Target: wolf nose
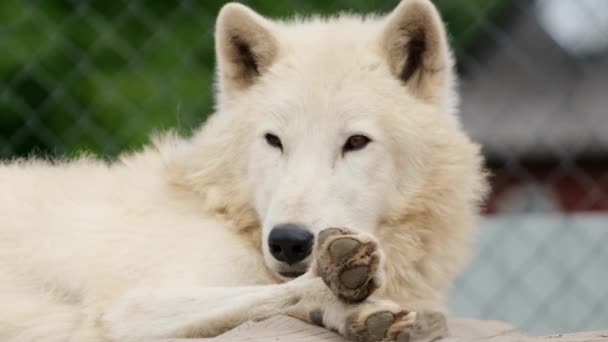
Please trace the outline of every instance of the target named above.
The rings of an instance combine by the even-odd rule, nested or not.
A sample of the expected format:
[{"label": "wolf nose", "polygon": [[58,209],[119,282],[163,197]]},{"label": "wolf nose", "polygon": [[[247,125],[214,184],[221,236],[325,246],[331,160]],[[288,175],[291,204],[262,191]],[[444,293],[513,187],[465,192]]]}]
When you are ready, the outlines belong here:
[{"label": "wolf nose", "polygon": [[313,242],[313,234],[306,230],[304,226],[297,224],[288,223],[275,226],[270,233],[268,241],[271,254],[279,261],[292,265],[306,258],[311,253]]}]

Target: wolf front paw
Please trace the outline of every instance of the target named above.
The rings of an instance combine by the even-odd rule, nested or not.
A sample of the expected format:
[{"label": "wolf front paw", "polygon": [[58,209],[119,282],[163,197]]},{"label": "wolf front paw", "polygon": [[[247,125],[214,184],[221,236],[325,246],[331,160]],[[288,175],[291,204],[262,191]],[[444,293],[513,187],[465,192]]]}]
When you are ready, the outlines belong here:
[{"label": "wolf front paw", "polygon": [[324,230],[319,234],[317,244],[317,262],[319,274],[325,283],[337,297],[346,302],[361,302],[371,295],[381,284],[382,275],[381,262],[382,255],[375,240],[370,235],[358,233],[342,228],[329,228]]},{"label": "wolf front paw", "polygon": [[432,342],[448,335],[447,324],[444,315],[440,313],[421,313],[411,312],[404,310],[392,310],[381,309],[370,311],[366,313],[356,313],[346,319],[345,336],[349,340],[357,342]]}]

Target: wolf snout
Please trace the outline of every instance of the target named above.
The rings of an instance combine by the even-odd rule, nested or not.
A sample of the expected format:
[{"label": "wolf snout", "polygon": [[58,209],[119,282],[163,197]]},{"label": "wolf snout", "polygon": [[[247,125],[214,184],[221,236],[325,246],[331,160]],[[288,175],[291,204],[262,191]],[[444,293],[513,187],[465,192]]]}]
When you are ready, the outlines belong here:
[{"label": "wolf snout", "polygon": [[276,225],[271,231],[268,239],[269,249],[273,257],[277,260],[292,265],[303,260],[311,254],[312,248],[314,241],[314,236],[304,225],[291,223]]}]

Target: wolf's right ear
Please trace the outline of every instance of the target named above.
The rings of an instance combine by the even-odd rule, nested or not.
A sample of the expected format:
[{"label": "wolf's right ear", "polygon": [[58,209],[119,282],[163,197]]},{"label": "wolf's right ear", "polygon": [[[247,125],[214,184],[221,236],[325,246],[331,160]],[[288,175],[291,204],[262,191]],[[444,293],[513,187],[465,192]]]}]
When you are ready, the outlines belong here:
[{"label": "wolf's right ear", "polygon": [[244,5],[236,3],[227,3],[220,11],[216,24],[215,41],[218,70],[218,76],[220,96],[226,98],[230,97],[254,84],[257,78],[268,69],[276,57],[278,49],[276,39],[271,32],[272,23]]}]

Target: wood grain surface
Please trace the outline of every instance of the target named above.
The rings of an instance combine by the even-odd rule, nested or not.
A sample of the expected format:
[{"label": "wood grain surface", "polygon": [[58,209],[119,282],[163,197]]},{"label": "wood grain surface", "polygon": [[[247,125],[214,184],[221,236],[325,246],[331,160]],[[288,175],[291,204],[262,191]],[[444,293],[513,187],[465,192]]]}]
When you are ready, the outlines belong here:
[{"label": "wood grain surface", "polygon": [[[260,322],[247,322],[238,327],[215,338],[195,339],[176,339],[164,340],[155,342],[293,342],[346,342],[346,340],[334,333],[323,328],[317,327],[287,316],[277,316]],[[532,342],[546,341],[551,342],[587,342],[608,341],[608,330],[592,332],[583,332],[568,334],[559,334],[544,336],[529,336],[519,331],[512,326],[502,322],[455,319],[450,322],[450,336],[441,341],[448,342],[482,341],[501,342],[513,341]]]}]

